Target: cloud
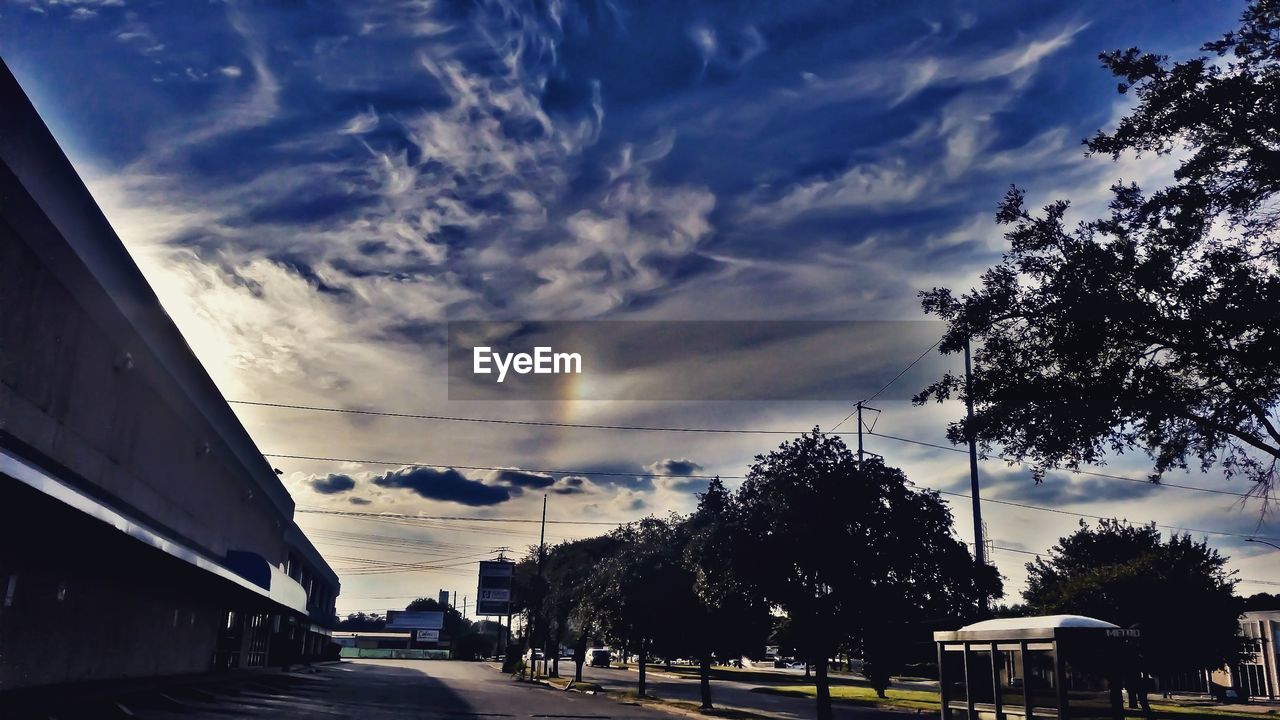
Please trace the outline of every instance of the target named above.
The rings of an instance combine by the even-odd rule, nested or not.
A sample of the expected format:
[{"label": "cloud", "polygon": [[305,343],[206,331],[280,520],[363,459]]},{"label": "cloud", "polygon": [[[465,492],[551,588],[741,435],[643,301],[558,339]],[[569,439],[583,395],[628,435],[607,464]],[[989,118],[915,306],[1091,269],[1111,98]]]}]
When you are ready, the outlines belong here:
[{"label": "cloud", "polygon": [[367,133],[375,129],[379,123],[379,117],[376,111],[370,108],[365,111],[359,113],[350,119],[346,124],[339,132],[343,134],[352,135],[358,135]]},{"label": "cloud", "polygon": [[351,490],[355,487],[356,483],[354,479],[347,475],[337,474],[330,474],[325,477],[319,477],[311,479],[308,484],[315,492],[326,495],[338,494],[347,492]]},{"label": "cloud", "polygon": [[557,482],[553,476],[537,473],[533,473],[512,469],[504,469],[490,474],[488,482],[496,484],[503,484],[515,488],[546,488]]},{"label": "cloud", "polygon": [[702,70],[705,74],[709,70],[736,71],[749,63],[765,51],[767,46],[764,37],[756,27],[748,25],[737,31],[721,32],[705,24],[698,23],[688,28],[687,34],[694,45],[702,61]]},{"label": "cloud", "polygon": [[577,495],[586,493],[589,487],[594,485],[589,478],[581,476],[563,476],[550,488],[551,492],[562,495]]},{"label": "cloud", "polygon": [[409,490],[423,498],[456,503],[476,507],[496,505],[511,499],[511,490],[505,487],[489,485],[466,477],[453,468],[405,467],[373,478],[371,482],[379,487]]},{"label": "cloud", "polygon": [[710,482],[709,478],[698,478],[680,477],[686,475],[703,474],[705,469],[703,465],[690,459],[682,458],[665,458],[645,466],[646,471],[660,477],[654,478],[654,485],[656,490],[681,495],[697,493],[705,491]]},{"label": "cloud", "polygon": [[705,469],[702,465],[694,461],[683,458],[665,458],[645,466],[646,470],[650,473],[661,476],[699,474]]},{"label": "cloud", "polygon": [[911,169],[902,159],[883,163],[866,163],[854,165],[831,178],[816,178],[803,181],[788,189],[779,197],[770,201],[749,201],[745,220],[775,225],[784,223],[804,215],[836,210],[843,211],[862,208],[877,210],[917,202],[929,185],[929,174]]},{"label": "cloud", "polygon": [[1138,478],[1131,482],[1120,480],[1096,477],[1061,471],[1050,471],[1042,483],[1034,483],[1029,469],[1008,469],[996,470],[986,469],[983,473],[983,485],[995,491],[989,496],[997,499],[1049,507],[1065,506],[1094,503],[1120,503],[1145,499],[1162,490],[1159,486]]},{"label": "cloud", "polygon": [[[1085,28],[1065,10],[1031,16],[992,5],[963,20],[951,12],[928,34],[911,7],[886,8],[883,34],[853,7],[793,2],[775,10],[635,4],[623,15],[610,7],[500,0],[493,2],[315,6],[302,16],[253,4],[143,5],[75,26],[89,41],[58,47],[66,62],[49,64],[36,24],[65,18],[75,6],[50,4],[48,16],[18,12],[1,32],[13,68],[40,68],[41,109],[186,339],[226,397],[480,417],[499,414],[494,405],[451,401],[444,383],[440,330],[452,319],[919,319],[916,291],[933,285],[969,288],[1005,246],[990,216],[1008,182],[1025,183],[1034,198],[1069,197],[1105,208],[1107,184],[1165,161],[1081,161],[1077,140],[1107,120],[1115,103],[1093,54],[1117,35],[1195,47],[1203,32],[1115,16],[1122,26]],[[553,513],[623,521],[645,512],[690,511],[705,480],[677,477],[680,473],[735,475],[772,442],[753,436],[708,436],[685,448],[668,435],[434,423],[428,444],[413,422],[237,406],[254,439],[271,452],[431,461],[436,469],[373,470],[298,460],[285,465],[300,503],[322,499],[307,481],[342,472],[362,490],[327,495],[335,507],[396,503],[398,511],[430,511],[441,501],[534,517],[539,489],[553,496]],[[566,403],[503,405],[502,417],[627,424],[800,429],[839,421],[849,409],[828,404]],[[984,462],[986,497],[1050,506],[1061,501],[1099,515],[1149,507],[1156,520],[1224,528],[1191,503],[1152,504],[1139,483],[1122,489],[1000,476]],[[983,509],[1002,545],[1040,549],[1071,528],[1074,518],[994,504]],[[867,442],[921,481],[963,474],[963,456],[874,439]],[[888,406],[878,431],[934,441],[962,410]],[[452,462],[633,473],[647,464],[659,478],[461,474]],[[745,347],[731,353],[739,374],[703,368],[704,376],[784,375],[778,354]],[[1205,11],[1200,26],[1229,27],[1236,9]],[[1014,584],[1025,556],[995,553]],[[101,64],[100,82],[85,87],[74,70]],[[865,368],[887,381],[902,367]],[[957,531],[969,532],[967,512],[957,512]]]}]

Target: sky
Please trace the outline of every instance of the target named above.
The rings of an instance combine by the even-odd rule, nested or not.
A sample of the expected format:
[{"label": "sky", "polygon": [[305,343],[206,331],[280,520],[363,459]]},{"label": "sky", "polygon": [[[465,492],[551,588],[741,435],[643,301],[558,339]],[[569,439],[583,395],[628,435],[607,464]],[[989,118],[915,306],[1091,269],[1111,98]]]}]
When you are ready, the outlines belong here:
[{"label": "sky", "polygon": [[[1086,159],[1080,140],[1121,117],[1128,106],[1096,59],[1098,52],[1132,45],[1180,58],[1234,25],[1239,3],[645,2],[634,1],[160,2],[153,0],[15,0],[0,6],[0,50],[210,375],[228,400],[414,414],[563,423],[770,430],[853,429],[852,395],[787,400],[670,400],[673,378],[735,386],[847,371],[877,388],[929,347],[928,332],[889,332],[852,350],[807,337],[767,352],[746,343],[712,355],[684,356],[657,338],[647,350],[669,361],[658,374],[614,379],[550,399],[450,400],[445,341],[449,321],[923,321],[916,292],[937,286],[967,290],[1006,248],[993,211],[1010,184],[1025,188],[1033,206],[1067,197],[1080,218],[1105,206],[1108,186],[1121,179],[1152,187],[1168,179],[1177,157]],[[693,509],[708,474],[736,485],[755,455],[776,446],[786,434],[653,432],[446,421],[234,404],[239,416],[297,501],[299,522],[343,578],[339,612],[382,611],[444,588],[474,598],[476,560],[506,546],[517,557],[538,540],[536,519],[547,496],[548,541],[586,536],[638,517]],[[1193,530],[1231,557],[1244,594],[1275,589],[1278,551],[1243,539],[1280,533],[1237,496],[1062,472],[1036,486],[1027,468],[985,459],[980,474],[987,526],[1011,602],[1025,584],[1024,563],[1074,529],[1081,516],[1108,516]],[[945,427],[963,408],[909,403],[938,367],[926,361],[898,380],[868,414],[866,446],[921,486],[964,494],[970,482],[964,454],[882,436],[946,445]],[[1214,469],[1167,476],[1168,483],[1239,493],[1248,489]],[[1144,457],[1123,456],[1096,471],[1141,480],[1150,468]],[[949,495],[961,538],[973,536],[968,499]],[[432,516],[423,520],[368,517],[369,512]]]}]

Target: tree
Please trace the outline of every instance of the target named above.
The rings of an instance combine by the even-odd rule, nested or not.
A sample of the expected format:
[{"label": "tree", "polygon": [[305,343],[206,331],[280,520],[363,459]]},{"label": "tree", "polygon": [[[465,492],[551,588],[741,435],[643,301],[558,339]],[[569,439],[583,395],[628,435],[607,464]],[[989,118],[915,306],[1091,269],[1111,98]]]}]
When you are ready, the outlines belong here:
[{"label": "tree", "polygon": [[655,651],[669,655],[682,648],[686,638],[676,623],[686,621],[698,607],[693,591],[693,579],[683,561],[683,548],[679,518],[666,520],[650,516],[611,532],[617,549],[599,565],[600,588],[597,610],[602,632],[614,645],[631,649],[638,655],[638,694],[644,697],[646,690],[646,665]]},{"label": "tree", "polygon": [[1269,611],[1280,610],[1280,596],[1264,592],[1252,595],[1245,599],[1244,611]]},{"label": "tree", "polygon": [[386,621],[385,617],[377,613],[370,613],[359,612],[349,614],[337,624],[337,629],[345,631],[382,631],[385,627]]},{"label": "tree", "polygon": [[[1108,453],[1143,449],[1153,460],[1153,481],[1170,469],[1221,464],[1228,476],[1239,474],[1264,493],[1275,484],[1280,448],[1280,260],[1278,193],[1280,189],[1280,1],[1255,0],[1244,13],[1240,27],[1201,49],[1222,59],[1199,57],[1169,65],[1166,58],[1131,49],[1101,54],[1104,66],[1120,79],[1119,92],[1136,96],[1137,104],[1112,132],[1100,132],[1086,142],[1090,155],[1185,153],[1170,186],[1148,195],[1135,185],[1115,184],[1106,216],[1069,226],[1067,201],[1055,201],[1036,214],[1026,209],[1023,191],[1010,189],[995,216],[1011,246],[1001,263],[984,273],[980,287],[958,298],[944,287],[922,293],[924,309],[949,323],[940,350],[960,353],[971,338],[976,348],[970,396],[975,411],[972,423],[960,419],[948,428],[953,443],[973,438],[1016,459],[1033,461],[1038,481],[1050,467],[1102,463]],[[965,395],[964,379],[948,374],[916,396],[917,403]]]},{"label": "tree", "polygon": [[881,693],[895,662],[893,643],[910,623],[938,617],[966,617],[976,614],[980,597],[997,597],[1002,593],[999,578],[993,567],[975,565],[964,542],[954,536],[952,515],[937,493],[912,489],[903,473],[876,460],[858,463],[840,439],[816,429],[762,457],[758,455],[736,497],[741,519],[741,550],[751,561],[743,564],[744,578],[767,601],[785,611],[793,644],[814,665],[819,720],[832,717],[827,673],[828,659],[843,646],[860,645],[865,659],[878,667],[877,688]]},{"label": "tree", "polygon": [[[599,605],[595,600],[600,591],[597,579],[597,567],[617,550],[617,541],[612,535],[590,538],[560,543],[549,550],[545,568],[547,586],[544,598],[544,615],[552,630],[553,641],[557,649],[562,641],[572,634],[574,638],[575,681],[581,682],[588,639],[598,632],[597,610]],[[553,674],[558,674],[558,657]]]},{"label": "tree", "polygon": [[[530,547],[524,557],[518,562],[513,570],[512,587],[512,612],[524,615],[526,621],[521,636],[521,648],[519,656],[524,656],[530,648],[535,648],[544,640],[547,585],[541,562],[543,549],[536,545]],[[504,661],[504,672],[514,672],[517,667],[522,667],[509,650]],[[529,667],[530,677],[536,676],[537,667]],[[521,669],[522,678],[525,670]]]},{"label": "tree", "polygon": [[710,665],[712,657],[725,658],[758,655],[767,641],[771,623],[769,608],[763,597],[745,582],[743,567],[752,560],[742,552],[740,512],[719,477],[712,480],[706,492],[700,496],[698,508],[682,525],[684,539],[684,562],[691,577],[696,606],[686,621],[691,632],[686,635],[693,655],[700,662],[701,709],[711,709]]},{"label": "tree", "polygon": [[[1038,614],[1070,613],[1091,616],[1125,627],[1140,627],[1142,634],[1143,670],[1156,676],[1236,665],[1242,651],[1238,623],[1245,602],[1234,594],[1235,581],[1226,569],[1227,559],[1202,541],[1197,543],[1187,535],[1174,534],[1165,542],[1154,525],[1137,526],[1115,520],[1103,520],[1093,527],[1082,521],[1079,529],[1051,548],[1049,559],[1039,558],[1027,564],[1028,586],[1023,595],[1029,609]],[[1187,623],[1187,608],[1195,608],[1196,622]]]}]

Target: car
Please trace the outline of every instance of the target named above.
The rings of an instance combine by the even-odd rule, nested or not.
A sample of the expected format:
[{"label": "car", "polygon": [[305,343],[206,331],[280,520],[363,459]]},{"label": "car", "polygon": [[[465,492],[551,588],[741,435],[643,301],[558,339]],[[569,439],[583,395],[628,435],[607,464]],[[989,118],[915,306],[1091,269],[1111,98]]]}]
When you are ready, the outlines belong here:
[{"label": "car", "polygon": [[610,663],[612,658],[612,654],[610,650],[606,648],[594,648],[589,651],[589,665],[592,667],[602,667],[606,668],[610,667]]}]

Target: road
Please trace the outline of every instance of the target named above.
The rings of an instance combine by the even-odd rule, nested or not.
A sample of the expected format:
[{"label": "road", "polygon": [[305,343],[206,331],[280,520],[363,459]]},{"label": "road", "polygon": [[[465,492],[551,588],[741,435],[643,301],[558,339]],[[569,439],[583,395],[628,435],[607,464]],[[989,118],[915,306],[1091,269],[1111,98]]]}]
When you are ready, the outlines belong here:
[{"label": "road", "polygon": [[[798,720],[804,720],[815,717],[815,700],[753,692],[752,688],[759,687],[761,682],[737,682],[715,679],[712,683],[712,698],[716,707],[749,711],[762,711]],[[651,668],[647,674],[647,693],[661,698],[701,702],[699,680],[665,673],[658,667]],[[624,690],[635,691],[639,674],[632,670],[611,669],[584,667],[584,679],[598,684],[608,690]],[[840,720],[904,720],[916,713],[855,706],[837,703],[834,708],[834,717]],[[780,677],[779,684],[801,684],[805,682],[800,672],[796,678]],[[562,663],[562,674],[572,676],[572,663],[566,668]]]},{"label": "road", "polygon": [[353,660],[318,667],[314,673],[264,674],[221,683],[151,689],[74,711],[57,713],[59,718],[133,717],[142,720],[226,720],[230,718],[401,720],[408,718],[431,720],[504,720],[508,718],[550,720],[622,719],[633,720],[672,720],[673,715],[596,696],[559,691],[540,685],[517,683],[485,663],[408,660]]},{"label": "road", "polygon": [[[543,685],[515,682],[490,664],[444,661],[359,659],[318,666],[311,672],[267,672],[204,676],[184,682],[168,682],[129,691],[118,690],[92,700],[81,698],[42,709],[31,717],[55,716],[63,720],[116,717],[144,720],[225,720],[229,718],[281,718],[301,720],[400,720],[407,717],[428,720],[491,720],[522,719],[553,720],[669,720],[680,716],[614,700],[604,696],[554,690]],[[713,696],[717,707],[769,713],[796,720],[815,717],[814,700],[751,692],[760,682],[713,680]],[[678,677],[654,668],[649,674],[649,694],[666,699],[699,701],[697,678]],[[634,690],[638,674],[630,670],[585,668],[585,678],[611,690]],[[836,704],[836,720],[908,720],[903,712]],[[4,720],[28,717],[9,708],[0,708]],[[789,683],[791,679],[781,675],[780,682]]]}]

